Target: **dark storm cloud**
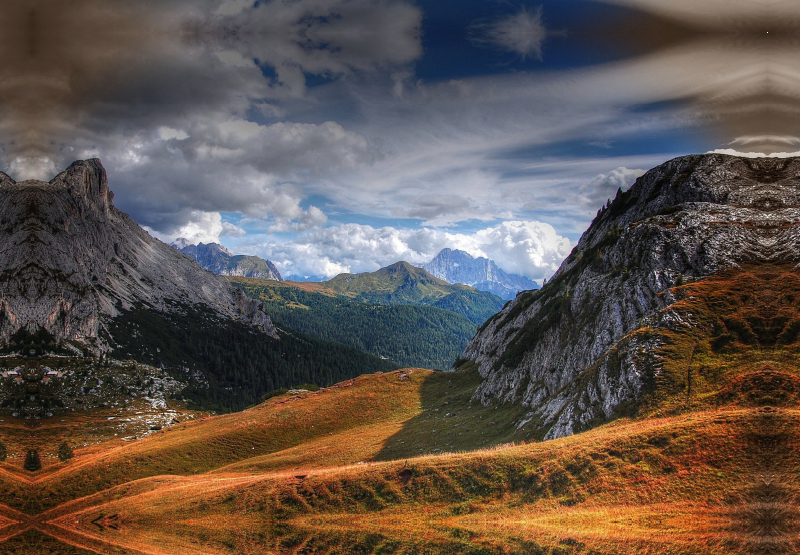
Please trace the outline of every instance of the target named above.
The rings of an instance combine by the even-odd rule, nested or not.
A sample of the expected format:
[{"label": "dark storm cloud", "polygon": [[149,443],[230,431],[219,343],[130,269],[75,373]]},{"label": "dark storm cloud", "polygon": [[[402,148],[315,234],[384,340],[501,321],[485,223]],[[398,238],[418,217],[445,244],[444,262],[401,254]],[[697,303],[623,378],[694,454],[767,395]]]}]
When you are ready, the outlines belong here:
[{"label": "dark storm cloud", "polygon": [[[15,177],[49,178],[75,158],[99,155],[109,169],[119,202],[142,223],[167,231],[187,222],[193,212],[228,210],[307,222],[320,222],[319,211],[299,208],[304,194],[290,182],[368,163],[381,155],[358,133],[349,132],[336,122],[302,123],[274,121],[285,113],[282,102],[305,102],[307,74],[333,79],[355,72],[393,71],[420,56],[420,11],[406,2],[373,0],[280,0],[255,4],[241,1],[115,0],[24,0],[0,5],[0,17],[7,32],[0,34],[0,137],[4,167]],[[259,125],[248,120],[254,110],[273,122]]]},{"label": "dark storm cloud", "polygon": [[743,151],[772,153],[797,150],[800,143],[800,46],[800,4],[778,0],[764,2],[709,0],[701,2],[685,0],[666,2],[658,0],[607,0],[638,10],[629,14],[624,21],[628,34],[618,27],[608,29],[608,36],[598,38],[596,29],[592,33],[602,42],[635,53],[640,59],[651,62],[652,89],[664,88],[656,82],[670,78],[678,69],[684,88],[653,100],[681,101],[694,112],[697,122],[716,135],[718,141]]}]

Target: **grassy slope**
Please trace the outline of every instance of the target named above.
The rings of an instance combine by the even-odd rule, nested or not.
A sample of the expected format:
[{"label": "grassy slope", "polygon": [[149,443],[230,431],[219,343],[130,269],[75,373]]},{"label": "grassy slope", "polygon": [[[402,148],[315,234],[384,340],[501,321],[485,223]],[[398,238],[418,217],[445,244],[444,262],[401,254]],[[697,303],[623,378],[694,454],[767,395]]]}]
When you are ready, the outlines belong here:
[{"label": "grassy slope", "polygon": [[[421,451],[465,449],[525,433],[512,428],[516,415],[502,408],[470,406],[468,394],[475,376],[417,371],[402,378],[400,372],[361,377],[353,385],[314,395],[276,398],[250,411],[186,425],[104,453],[79,451],[76,461],[44,470],[36,489],[54,505],[81,494],[98,493],[51,510],[37,528],[74,544],[109,553],[120,547],[153,554],[248,553],[551,553],[794,553],[800,548],[800,532],[794,524],[800,487],[800,373],[795,325],[800,282],[794,272],[779,268],[759,268],[685,285],[677,311],[694,316],[696,324],[665,331],[664,366],[637,417],[622,419],[578,435],[550,442],[507,445],[493,449],[412,457]],[[113,476],[119,485],[103,492],[104,475]],[[175,468],[188,476],[155,476]],[[487,439],[482,433],[486,425],[495,427]],[[153,476],[136,482],[125,482],[138,476]],[[458,415],[441,418],[442,409]],[[194,470],[213,472],[191,476]]]},{"label": "grassy slope", "polygon": [[[757,540],[748,531],[753,496],[771,495],[774,503],[788,505],[800,485],[795,474],[772,486],[759,477],[766,456],[780,456],[782,463],[797,468],[799,439],[797,410],[765,413],[756,408],[736,408],[637,422],[624,421],[583,434],[552,442],[324,470],[308,470],[247,476],[218,474],[148,483],[133,492],[112,491],[74,506],[68,516],[52,515],[60,526],[121,546],[162,553],[233,553],[296,552],[300,548],[330,553],[577,553],[586,551],[640,553],[697,553],[744,552]],[[92,523],[103,515],[124,515],[124,527],[100,531]],[[783,436],[777,449],[765,452],[759,439],[777,431]]]},{"label": "grassy slope", "polygon": [[377,356],[383,356],[404,367],[420,367],[447,370],[462,352],[475,332],[476,325],[459,314],[432,306],[387,305],[373,305],[320,293],[306,291],[287,283],[246,278],[229,278],[236,286],[241,288],[249,295],[262,301],[266,310],[275,322],[310,336],[329,341],[335,341]]},{"label": "grassy slope", "polygon": [[399,262],[390,266],[371,273],[351,274],[341,274],[326,282],[315,283],[307,282],[302,283],[286,282],[306,291],[344,297],[365,303],[392,305],[404,304],[433,306],[459,313],[479,326],[502,308],[505,301],[490,293],[481,291],[465,285],[448,283],[433,276],[423,269],[414,267],[405,262]]}]

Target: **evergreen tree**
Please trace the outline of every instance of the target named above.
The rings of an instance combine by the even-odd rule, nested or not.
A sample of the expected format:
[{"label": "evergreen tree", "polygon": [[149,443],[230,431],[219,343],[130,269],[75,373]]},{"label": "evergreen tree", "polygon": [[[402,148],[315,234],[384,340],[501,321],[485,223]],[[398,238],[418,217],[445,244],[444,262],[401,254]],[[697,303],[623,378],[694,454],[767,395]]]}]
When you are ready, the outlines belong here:
[{"label": "evergreen tree", "polygon": [[63,462],[73,458],[74,454],[72,449],[66,441],[62,441],[58,449],[58,458]]},{"label": "evergreen tree", "polygon": [[41,462],[40,457],[37,450],[29,450],[25,458],[23,466],[25,470],[32,472],[37,471],[41,469]]}]

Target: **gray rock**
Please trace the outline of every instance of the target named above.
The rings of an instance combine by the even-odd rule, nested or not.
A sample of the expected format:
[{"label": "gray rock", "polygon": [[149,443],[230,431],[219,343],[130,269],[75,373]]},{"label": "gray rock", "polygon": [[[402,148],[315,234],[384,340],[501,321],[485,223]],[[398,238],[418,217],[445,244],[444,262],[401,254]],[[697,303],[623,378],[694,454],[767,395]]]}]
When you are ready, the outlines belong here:
[{"label": "gray rock", "polygon": [[75,341],[100,354],[110,348],[99,335],[105,321],[138,304],[160,312],[175,310],[175,305],[206,305],[222,317],[244,321],[275,337],[276,331],[268,315],[263,312],[257,302],[248,298],[223,278],[205,271],[192,259],[152,237],[127,215],[114,207],[105,171],[98,159],[75,162],[50,182],[34,181],[15,182],[4,174],[0,174],[0,340],[6,342],[21,329],[34,333],[43,328],[57,339]]},{"label": "gray rock", "polygon": [[276,266],[271,261],[262,259],[256,256],[242,255],[233,255],[226,248],[219,244],[213,243],[193,245],[183,238],[179,238],[170,245],[195,259],[205,269],[220,275],[244,277],[269,280],[284,281]]},{"label": "gray rock", "polygon": [[521,291],[538,289],[538,285],[530,279],[520,275],[507,273],[497,266],[495,262],[483,257],[475,258],[464,251],[446,248],[441,251],[429,262],[420,266],[436,277],[450,283],[460,283],[474,287],[479,290],[492,293],[505,300],[513,299]]},{"label": "gray rock", "polygon": [[614,418],[638,400],[660,370],[660,361],[652,355],[659,342],[658,334],[633,333],[646,327],[678,329],[693,322],[669,308],[675,300],[670,289],[683,281],[707,277],[723,269],[763,263],[798,264],[800,254],[800,159],[749,159],[720,155],[700,155],[678,158],[652,170],[640,178],[628,192],[619,192],[613,203],[602,209],[553,278],[540,290],[521,294],[481,328],[460,360],[475,362],[483,379],[473,398],[486,405],[499,402],[520,404],[530,410],[518,426],[531,426],[544,438],[562,437]]}]

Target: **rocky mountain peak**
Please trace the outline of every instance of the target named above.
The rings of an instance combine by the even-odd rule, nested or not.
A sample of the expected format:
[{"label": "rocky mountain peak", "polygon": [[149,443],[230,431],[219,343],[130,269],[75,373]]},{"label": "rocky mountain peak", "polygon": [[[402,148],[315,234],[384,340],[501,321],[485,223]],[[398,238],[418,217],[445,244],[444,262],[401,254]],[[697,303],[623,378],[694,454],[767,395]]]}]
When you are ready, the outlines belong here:
[{"label": "rocky mountain peak", "polygon": [[431,261],[420,266],[433,275],[450,283],[459,283],[471,286],[483,291],[491,292],[505,300],[513,299],[519,291],[537,289],[538,285],[532,280],[524,276],[506,273],[492,260],[482,257],[476,258],[464,251],[444,248]]},{"label": "rocky mountain peak", "polygon": [[748,158],[711,154],[676,158],[646,173],[630,188],[601,209],[587,231],[550,281],[540,290],[521,294],[481,328],[459,362],[477,367],[483,379],[473,398],[483,403],[517,403],[530,410],[520,425],[532,426],[541,438],[565,436],[635,410],[645,394],[656,386],[664,358],[658,352],[671,341],[666,334],[707,333],[735,334],[736,323],[730,330],[722,320],[699,330],[696,316],[686,312],[680,305],[682,285],[725,272],[769,265],[796,266],[800,259],[800,159]]},{"label": "rocky mountain peak", "polygon": [[0,188],[0,341],[7,343],[21,330],[33,334],[43,330],[59,341],[71,341],[97,352],[108,350],[110,346],[100,333],[106,321],[135,306],[143,306],[155,311],[168,312],[182,306],[203,305],[221,316],[250,323],[271,334],[275,332],[269,317],[259,310],[257,303],[247,298],[224,279],[205,272],[191,259],[153,238],[128,216],[114,207],[106,173],[99,159],[76,162],[49,182],[30,180],[17,183],[5,175]]},{"label": "rocky mountain peak", "polygon": [[196,245],[189,243],[185,238],[179,238],[171,245],[197,261],[204,269],[220,275],[243,277],[279,281],[283,281],[281,274],[273,262],[252,255],[233,255],[227,248],[217,243],[200,243]]}]

